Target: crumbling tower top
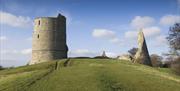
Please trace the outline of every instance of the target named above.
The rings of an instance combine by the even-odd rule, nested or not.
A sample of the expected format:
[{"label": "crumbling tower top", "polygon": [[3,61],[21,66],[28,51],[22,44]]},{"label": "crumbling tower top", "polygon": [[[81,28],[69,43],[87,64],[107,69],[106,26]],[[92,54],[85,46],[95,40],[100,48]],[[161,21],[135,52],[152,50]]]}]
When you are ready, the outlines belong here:
[{"label": "crumbling tower top", "polygon": [[142,64],[143,64],[147,65],[152,66],[149,54],[147,47],[146,42],[143,31],[141,29],[138,34],[138,50],[135,56],[135,62]]}]

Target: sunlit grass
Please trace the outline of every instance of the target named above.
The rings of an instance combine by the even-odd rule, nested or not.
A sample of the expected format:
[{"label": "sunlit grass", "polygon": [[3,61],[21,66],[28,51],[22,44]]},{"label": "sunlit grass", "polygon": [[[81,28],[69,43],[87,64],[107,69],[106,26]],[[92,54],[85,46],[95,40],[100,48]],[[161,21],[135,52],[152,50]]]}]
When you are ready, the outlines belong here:
[{"label": "sunlit grass", "polygon": [[[170,69],[154,68],[138,64],[134,64],[127,61],[114,60],[110,59],[70,59],[69,63],[68,61],[68,66],[64,67],[64,64],[65,60],[62,60],[58,61],[58,69],[54,70],[54,68],[55,62],[49,62],[31,66],[16,68],[16,69],[0,71],[0,88],[5,86],[2,84],[7,84],[6,88],[7,87],[12,88],[16,87],[16,84],[20,84],[21,86],[14,90],[10,89],[7,91],[179,91],[180,87],[180,77],[173,74]],[[49,69],[53,70],[51,73],[45,76],[41,75],[50,71]],[[42,78],[38,80],[37,80],[40,76]],[[32,84],[29,85],[30,81],[32,83]],[[35,80],[33,84],[32,81]],[[13,84],[15,85],[10,85]]]}]

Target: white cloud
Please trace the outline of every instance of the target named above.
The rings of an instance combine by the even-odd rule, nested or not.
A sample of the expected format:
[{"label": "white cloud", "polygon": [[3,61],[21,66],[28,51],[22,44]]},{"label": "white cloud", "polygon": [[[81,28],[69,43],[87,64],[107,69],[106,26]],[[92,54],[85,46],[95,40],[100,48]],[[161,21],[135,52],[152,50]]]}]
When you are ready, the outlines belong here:
[{"label": "white cloud", "polygon": [[12,54],[17,54],[21,53],[17,50],[0,50],[0,53],[3,54],[7,55]]},{"label": "white cloud", "polygon": [[4,41],[8,39],[7,38],[6,36],[0,36],[0,41]]},{"label": "white cloud", "polygon": [[25,55],[31,54],[32,50],[31,48],[26,48],[28,49],[18,50],[0,50],[0,53],[6,55],[12,54]]},{"label": "white cloud", "polygon": [[[1,61],[0,65],[8,67],[13,66],[18,66],[27,64],[27,63],[30,59],[31,55],[27,54],[26,53],[28,52],[23,52],[23,50],[18,50],[8,49],[10,50],[5,49],[1,49],[0,52],[0,61]],[[24,53],[26,54],[23,54]]]},{"label": "white cloud", "polygon": [[4,24],[14,27],[24,28],[28,28],[32,26],[32,22],[30,18],[31,17],[17,16],[7,12],[1,11],[0,12],[0,24]]},{"label": "white cloud", "polygon": [[[152,38],[155,36],[159,35],[161,31],[162,30],[158,27],[154,27],[156,26],[152,27],[148,27],[143,29],[143,34],[144,32],[145,37]],[[136,39],[138,34],[138,31],[128,31],[126,32],[125,33],[125,38],[134,39]]]},{"label": "white cloud", "polygon": [[131,26],[132,26],[138,29],[141,28],[147,27],[151,25],[155,22],[155,19],[151,17],[147,16],[141,17],[143,16],[136,16],[131,22]]},{"label": "white cloud", "polygon": [[160,20],[160,24],[163,25],[172,25],[178,22],[179,24],[180,20],[180,16],[176,15],[167,15],[163,16]]},{"label": "white cloud", "polygon": [[27,54],[31,54],[32,50],[33,49],[29,48],[27,49],[23,49],[21,52],[21,53],[26,55]]},{"label": "white cloud", "polygon": [[157,36],[154,42],[155,42],[155,46],[162,46],[167,44],[167,40],[165,35],[159,35],[161,36]]},{"label": "white cloud", "polygon": [[119,43],[120,41],[120,39],[118,38],[114,38],[110,40],[112,43]]},{"label": "white cloud", "polygon": [[160,34],[161,30],[159,27],[147,27],[149,28],[144,28],[143,31],[145,36],[148,37],[152,37],[156,36]]},{"label": "white cloud", "polygon": [[94,29],[92,35],[93,37],[98,38],[105,39],[113,43],[117,44],[121,44],[121,42],[119,38],[117,36],[115,32],[107,29]]},{"label": "white cloud", "polygon": [[92,35],[97,38],[101,38],[110,39],[115,38],[116,35],[114,34],[116,33],[110,30],[104,29],[94,29]]},{"label": "white cloud", "polygon": [[73,57],[77,56],[81,56],[82,57],[83,56],[92,57],[97,55],[98,54],[94,52],[87,49],[76,49],[78,50],[71,51],[70,50],[69,55]]},{"label": "white cloud", "polygon": [[137,37],[138,32],[136,31],[129,31],[125,32],[125,38],[129,38],[132,39]]}]

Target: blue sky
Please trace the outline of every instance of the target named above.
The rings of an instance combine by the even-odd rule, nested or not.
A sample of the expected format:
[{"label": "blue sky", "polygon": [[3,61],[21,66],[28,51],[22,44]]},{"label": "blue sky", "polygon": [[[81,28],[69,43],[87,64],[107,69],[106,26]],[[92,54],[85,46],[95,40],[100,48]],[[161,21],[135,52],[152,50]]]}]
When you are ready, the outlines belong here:
[{"label": "blue sky", "polygon": [[67,17],[67,40],[69,49],[69,56],[92,56],[101,55],[102,51],[105,50],[108,56],[115,57],[119,55],[127,53],[128,50],[133,47],[137,47],[137,33],[140,28],[144,29],[145,36],[147,40],[147,45],[149,49],[150,54],[154,53],[159,54],[167,52],[169,49],[165,37],[167,36],[169,27],[176,22],[180,22],[180,13],[179,4],[180,0],[0,0],[0,19],[0,40],[1,44],[0,45],[1,50],[0,59],[0,65],[7,66],[17,66],[26,64],[30,60],[31,50],[31,38],[33,30],[33,22],[34,18],[44,16],[52,16],[56,17],[58,13],[61,13]]}]

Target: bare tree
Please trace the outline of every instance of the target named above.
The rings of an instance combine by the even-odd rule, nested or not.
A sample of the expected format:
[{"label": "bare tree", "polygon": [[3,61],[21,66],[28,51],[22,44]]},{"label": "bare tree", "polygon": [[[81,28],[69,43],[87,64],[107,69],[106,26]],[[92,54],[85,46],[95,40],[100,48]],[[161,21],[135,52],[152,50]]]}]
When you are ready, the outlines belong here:
[{"label": "bare tree", "polygon": [[180,75],[180,57],[176,58],[171,64],[171,68],[176,74]]},{"label": "bare tree", "polygon": [[171,47],[170,55],[173,55],[174,57],[172,62],[171,63],[171,69],[175,72],[180,75],[180,23],[176,23],[176,24],[173,25],[175,26],[170,27],[169,34],[167,38],[167,40],[169,41],[170,49]]},{"label": "bare tree", "polygon": [[156,54],[153,54],[149,57],[151,57],[151,62],[153,67],[161,67],[162,65],[162,59],[164,58]]},{"label": "bare tree", "polygon": [[180,53],[180,23],[178,23],[174,24],[171,28],[170,26],[169,33],[169,34],[167,38],[168,41],[171,49],[170,54],[174,55],[178,55],[179,57]]}]

